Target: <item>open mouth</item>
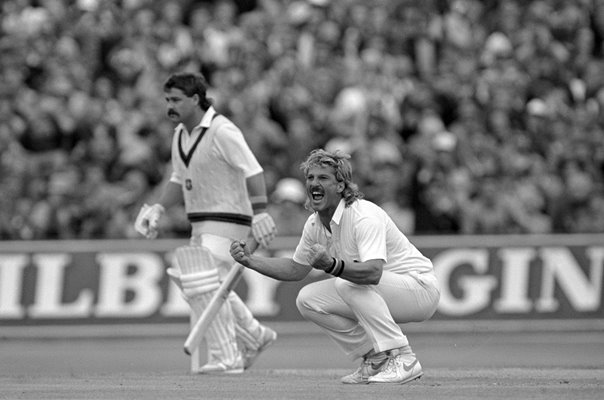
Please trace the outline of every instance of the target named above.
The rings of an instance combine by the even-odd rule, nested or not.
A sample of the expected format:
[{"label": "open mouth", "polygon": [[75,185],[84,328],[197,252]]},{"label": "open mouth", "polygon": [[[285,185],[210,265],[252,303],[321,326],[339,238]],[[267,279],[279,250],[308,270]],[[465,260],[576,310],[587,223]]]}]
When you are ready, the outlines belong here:
[{"label": "open mouth", "polygon": [[311,193],[311,198],[315,201],[319,201],[323,199],[324,197],[324,193],[322,190],[318,189],[312,189],[310,195]]}]

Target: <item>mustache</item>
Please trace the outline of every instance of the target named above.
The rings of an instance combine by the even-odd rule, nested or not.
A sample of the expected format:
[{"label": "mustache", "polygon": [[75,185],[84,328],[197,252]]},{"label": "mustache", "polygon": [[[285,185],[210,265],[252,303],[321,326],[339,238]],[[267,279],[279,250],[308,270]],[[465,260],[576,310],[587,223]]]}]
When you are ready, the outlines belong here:
[{"label": "mustache", "polygon": [[173,110],[169,110],[167,113],[168,116],[176,116],[176,117],[180,116],[177,112]]}]

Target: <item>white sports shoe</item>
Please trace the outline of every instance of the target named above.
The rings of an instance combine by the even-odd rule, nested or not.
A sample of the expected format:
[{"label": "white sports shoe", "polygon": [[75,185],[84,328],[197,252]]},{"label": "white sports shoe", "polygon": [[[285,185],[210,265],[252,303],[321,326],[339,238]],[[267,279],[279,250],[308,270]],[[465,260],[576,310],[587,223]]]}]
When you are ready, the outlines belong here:
[{"label": "white sports shoe", "polygon": [[197,373],[202,374],[239,374],[244,372],[243,361],[242,355],[240,353],[233,365],[228,365],[220,361],[211,361],[206,364],[202,366],[198,369]]},{"label": "white sports shoe", "polygon": [[377,374],[388,364],[389,358],[387,358],[380,360],[373,360],[370,358],[368,359],[364,359],[358,369],[352,373],[341,378],[341,383],[346,384],[365,384],[369,383],[368,379],[373,376]]},{"label": "white sports shoe", "polygon": [[396,351],[393,351],[385,367],[378,373],[368,378],[368,383],[387,383],[404,384],[419,378],[423,375],[423,371],[421,365],[414,354],[402,354]]},{"label": "white sports shoe", "polygon": [[260,344],[257,349],[245,349],[243,352],[243,361],[244,369],[250,368],[260,354],[275,342],[277,338],[277,333],[272,329],[267,327],[263,327],[263,331]]}]

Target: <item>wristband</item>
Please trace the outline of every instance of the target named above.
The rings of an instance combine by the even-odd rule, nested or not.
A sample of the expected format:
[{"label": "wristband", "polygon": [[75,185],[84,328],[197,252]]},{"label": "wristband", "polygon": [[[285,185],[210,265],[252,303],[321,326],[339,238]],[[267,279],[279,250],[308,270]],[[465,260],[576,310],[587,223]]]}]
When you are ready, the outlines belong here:
[{"label": "wristband", "polygon": [[343,273],[344,267],[344,261],[341,259],[335,259],[334,257],[335,262],[334,266],[329,271],[325,271],[336,277],[338,277]]},{"label": "wristband", "polygon": [[332,261],[332,265],[328,268],[324,270],[324,272],[330,274],[334,269],[336,265],[337,261],[335,257],[332,257],[333,263]]},{"label": "wristband", "polygon": [[268,199],[267,196],[252,196],[251,195],[250,200],[252,206],[252,210],[256,213],[265,209],[266,209],[268,203]]},{"label": "wristband", "polygon": [[341,262],[340,268],[336,273],[334,270],[333,275],[336,277],[340,277],[344,271],[345,265],[345,264],[344,260],[340,260]]}]

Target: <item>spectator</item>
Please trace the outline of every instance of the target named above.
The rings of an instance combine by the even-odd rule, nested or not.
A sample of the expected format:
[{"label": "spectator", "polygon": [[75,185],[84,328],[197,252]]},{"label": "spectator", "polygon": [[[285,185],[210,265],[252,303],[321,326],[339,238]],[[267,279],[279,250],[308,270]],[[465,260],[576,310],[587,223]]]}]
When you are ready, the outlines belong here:
[{"label": "spectator", "polygon": [[302,231],[302,229],[310,213],[305,207],[306,195],[306,190],[302,182],[294,178],[282,178],[277,184],[271,196],[271,201],[269,205],[268,212],[273,218],[277,227],[277,234],[283,236],[298,236]]},{"label": "spectator", "polygon": [[[352,153],[361,185],[390,189],[388,194],[375,192],[398,215],[406,233],[604,232],[600,202],[604,176],[604,27],[601,2],[532,0],[499,2],[418,0],[274,1],[243,2],[235,0],[199,1],[54,1],[6,0],[0,4],[0,183],[6,203],[0,211],[0,237],[10,239],[65,237],[130,237],[119,217],[128,214],[133,206],[126,200],[131,190],[145,190],[142,182],[157,183],[159,169],[169,158],[170,141],[158,133],[167,131],[161,92],[151,82],[161,81],[176,69],[204,72],[209,78],[218,110],[249,127],[249,141],[265,168],[269,186],[298,173],[295,160],[315,147],[337,148]],[[74,180],[80,188],[99,186],[101,198],[109,192],[121,201],[99,205],[77,203],[81,195],[76,187],[57,188],[57,182]],[[398,149],[403,161],[378,163],[369,154],[378,136]],[[172,217],[166,233],[172,236],[187,235],[185,226]],[[105,204],[111,204],[115,218],[108,218]],[[494,198],[493,187],[502,188],[500,198]],[[454,150],[446,150],[446,141],[455,143]]]}]

